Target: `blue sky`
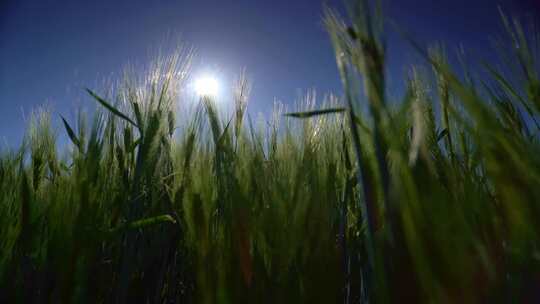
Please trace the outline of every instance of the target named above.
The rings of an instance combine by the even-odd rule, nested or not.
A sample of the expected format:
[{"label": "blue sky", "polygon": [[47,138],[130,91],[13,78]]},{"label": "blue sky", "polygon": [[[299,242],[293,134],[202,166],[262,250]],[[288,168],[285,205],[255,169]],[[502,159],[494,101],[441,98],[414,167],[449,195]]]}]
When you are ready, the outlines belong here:
[{"label": "blue sky", "polygon": [[[167,48],[181,42],[198,50],[193,71],[206,70],[216,71],[225,85],[244,67],[253,83],[251,106],[253,111],[269,111],[275,98],[290,103],[303,91],[314,87],[321,92],[340,92],[340,85],[331,47],[321,21],[323,2],[316,0],[261,1],[253,0],[222,1],[200,0],[119,0],[115,1],[43,0],[7,0],[0,3],[0,137],[11,145],[19,143],[26,126],[23,114],[42,104],[51,105],[54,114],[72,115],[79,106],[93,107],[92,101],[84,95],[83,88],[88,87],[99,90],[107,80],[118,78],[126,64],[142,66],[151,60],[159,48]],[[441,40],[452,50],[462,43],[474,58],[493,59],[493,53],[489,51],[489,38],[502,31],[496,5],[519,15],[538,15],[539,3],[535,0],[465,0],[447,1],[419,0],[383,0],[387,17],[407,29],[420,43]],[[418,61],[413,52],[400,37],[390,29],[388,36],[388,64],[390,89],[399,87],[407,65]],[[328,6],[341,7],[343,0],[324,1]]]}]

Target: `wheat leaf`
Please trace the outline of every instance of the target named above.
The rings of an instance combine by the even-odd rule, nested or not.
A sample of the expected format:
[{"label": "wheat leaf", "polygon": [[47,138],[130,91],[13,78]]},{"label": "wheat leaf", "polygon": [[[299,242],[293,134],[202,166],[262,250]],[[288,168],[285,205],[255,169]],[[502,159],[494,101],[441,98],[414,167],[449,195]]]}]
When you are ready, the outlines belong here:
[{"label": "wheat leaf", "polygon": [[137,124],[128,117],[106,101],[91,90],[87,88],[86,87],[86,91],[97,101],[111,112],[116,115],[130,123],[136,127],[138,127]]},{"label": "wheat leaf", "polygon": [[60,115],[63,122],[65,128],[68,134],[68,135],[75,146],[77,146],[78,149],[81,150],[81,145],[80,141],[77,137],[75,133],[64,117]]},{"label": "wheat leaf", "polygon": [[334,113],[340,113],[345,111],[345,108],[328,108],[330,109],[312,110],[314,111],[298,112],[289,113],[283,114],[286,116],[298,118],[310,118],[310,117],[322,115]]}]

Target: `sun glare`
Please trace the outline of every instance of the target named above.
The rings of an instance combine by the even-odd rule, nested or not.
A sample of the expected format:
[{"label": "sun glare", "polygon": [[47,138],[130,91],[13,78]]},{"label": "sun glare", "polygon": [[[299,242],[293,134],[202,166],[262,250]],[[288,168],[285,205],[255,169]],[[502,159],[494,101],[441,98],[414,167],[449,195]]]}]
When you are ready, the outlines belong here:
[{"label": "sun glare", "polygon": [[206,76],[198,79],[195,83],[195,89],[197,94],[202,97],[214,97],[217,95],[219,86],[217,80],[212,77]]}]

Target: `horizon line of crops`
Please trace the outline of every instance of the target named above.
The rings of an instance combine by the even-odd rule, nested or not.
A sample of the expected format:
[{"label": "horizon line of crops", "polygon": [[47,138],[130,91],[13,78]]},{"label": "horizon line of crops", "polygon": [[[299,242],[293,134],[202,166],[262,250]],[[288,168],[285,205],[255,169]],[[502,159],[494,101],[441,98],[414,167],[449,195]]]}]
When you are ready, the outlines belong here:
[{"label": "horizon line of crops", "polygon": [[472,77],[472,71],[455,71],[441,43],[425,49],[403,34],[425,59],[428,67],[412,67],[402,101],[395,103],[386,95],[384,22],[379,2],[352,0],[347,21],[328,8],[323,18],[333,45],[345,96],[325,96],[319,109],[314,91],[301,100],[293,113],[277,103],[269,121],[254,120],[246,113],[251,85],[243,73],[234,87],[234,111],[222,114],[211,97],[202,97],[199,103],[190,107],[179,96],[193,53],[180,51],[156,61],[144,78],[133,75],[104,95],[87,88],[87,93],[101,108],[89,122],[82,112],[74,123],[60,117],[72,147],[60,156],[48,111],[35,111],[21,149],[0,153],[0,301],[27,303],[171,303],[184,302],[206,303],[299,302],[388,303],[403,301],[448,303],[509,302],[531,302],[538,298],[535,288],[540,282],[539,218],[540,180],[540,146],[538,140],[540,105],[540,81],[538,77],[538,41],[536,32],[526,32],[517,20],[500,13],[507,32],[506,45],[500,46],[503,68],[482,62],[483,77]]}]

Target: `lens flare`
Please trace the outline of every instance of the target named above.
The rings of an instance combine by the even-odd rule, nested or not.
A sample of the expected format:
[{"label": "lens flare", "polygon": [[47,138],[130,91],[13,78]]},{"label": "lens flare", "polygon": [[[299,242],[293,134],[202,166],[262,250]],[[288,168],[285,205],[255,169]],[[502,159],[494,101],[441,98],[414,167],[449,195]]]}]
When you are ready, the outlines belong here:
[{"label": "lens flare", "polygon": [[195,83],[195,89],[197,94],[202,97],[214,97],[217,95],[219,87],[218,83],[216,79],[212,77],[206,76],[207,77],[202,77],[198,79]]}]

